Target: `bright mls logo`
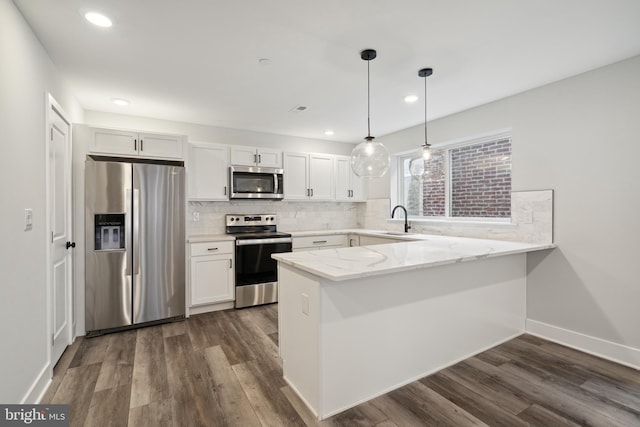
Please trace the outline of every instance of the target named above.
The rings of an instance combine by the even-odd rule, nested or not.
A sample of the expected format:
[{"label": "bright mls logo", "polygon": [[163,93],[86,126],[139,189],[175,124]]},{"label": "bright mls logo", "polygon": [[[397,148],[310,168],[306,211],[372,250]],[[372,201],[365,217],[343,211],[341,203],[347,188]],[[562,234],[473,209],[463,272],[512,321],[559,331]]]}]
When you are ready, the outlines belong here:
[{"label": "bright mls logo", "polygon": [[0,427],[11,426],[26,426],[24,425],[34,426],[69,427],[69,405],[0,405]]}]

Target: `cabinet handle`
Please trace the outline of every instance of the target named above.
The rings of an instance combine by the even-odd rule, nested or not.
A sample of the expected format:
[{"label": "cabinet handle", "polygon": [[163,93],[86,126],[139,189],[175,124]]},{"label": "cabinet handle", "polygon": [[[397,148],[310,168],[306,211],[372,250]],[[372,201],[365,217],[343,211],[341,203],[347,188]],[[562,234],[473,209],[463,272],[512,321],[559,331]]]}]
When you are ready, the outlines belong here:
[{"label": "cabinet handle", "polygon": [[254,163],[258,164],[256,163],[258,163],[257,157],[257,154],[254,154]]},{"label": "cabinet handle", "polygon": [[214,248],[209,248],[206,250],[210,251],[214,251],[220,249],[216,247]]},{"label": "cabinet handle", "polygon": [[327,240],[321,240],[317,241],[313,241],[313,244],[323,244],[327,243]]},{"label": "cabinet handle", "polygon": [[227,195],[227,186],[224,186],[224,195]]},{"label": "cabinet handle", "polygon": [[134,139],[134,151],[137,151],[137,139]]},{"label": "cabinet handle", "polygon": [[310,189],[310,196],[313,197],[313,189]]},{"label": "cabinet handle", "polygon": [[140,151],[143,151],[143,141],[141,138],[140,143]]},{"label": "cabinet handle", "polygon": [[261,156],[262,155],[258,154],[258,164],[262,163],[261,162]]},{"label": "cabinet handle", "polygon": [[229,259],[229,267],[231,270],[232,266],[232,259]]},{"label": "cabinet handle", "polygon": [[354,245],[353,246],[354,239],[349,239],[349,247],[353,247]]}]

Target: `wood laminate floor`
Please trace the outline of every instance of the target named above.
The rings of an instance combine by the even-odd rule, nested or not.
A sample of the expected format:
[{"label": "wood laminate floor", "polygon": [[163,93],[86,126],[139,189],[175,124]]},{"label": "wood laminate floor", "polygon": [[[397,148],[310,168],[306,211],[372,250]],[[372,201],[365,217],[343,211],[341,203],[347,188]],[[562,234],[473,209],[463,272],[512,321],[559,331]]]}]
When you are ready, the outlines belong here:
[{"label": "wood laminate floor", "polygon": [[318,423],[284,381],[277,349],[277,304],[246,309],[224,311],[193,316],[184,321],[86,339],[80,338],[66,350],[54,371],[54,379],[42,403],[70,403],[71,424],[75,426],[295,426],[510,426],[640,426],[640,372],[529,335],[525,335],[323,421]]}]

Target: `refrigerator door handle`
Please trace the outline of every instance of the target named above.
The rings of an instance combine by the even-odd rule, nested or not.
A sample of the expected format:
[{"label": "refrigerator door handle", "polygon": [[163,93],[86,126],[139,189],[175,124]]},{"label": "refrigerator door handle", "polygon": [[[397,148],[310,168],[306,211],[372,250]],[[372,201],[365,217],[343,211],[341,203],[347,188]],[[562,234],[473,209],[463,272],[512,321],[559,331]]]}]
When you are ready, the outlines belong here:
[{"label": "refrigerator door handle", "polygon": [[139,234],[140,226],[140,189],[133,189],[132,206],[132,211],[131,209],[133,228],[132,239],[134,243],[133,252],[133,276],[138,276],[140,273],[140,232]]},{"label": "refrigerator door handle", "polygon": [[[125,253],[131,254],[132,247],[132,241],[131,237],[133,232],[131,220],[132,216],[132,189],[126,187],[125,192]],[[133,282],[133,266],[131,257],[130,259],[128,256],[124,263],[125,265],[124,275],[128,280],[130,289]]]}]

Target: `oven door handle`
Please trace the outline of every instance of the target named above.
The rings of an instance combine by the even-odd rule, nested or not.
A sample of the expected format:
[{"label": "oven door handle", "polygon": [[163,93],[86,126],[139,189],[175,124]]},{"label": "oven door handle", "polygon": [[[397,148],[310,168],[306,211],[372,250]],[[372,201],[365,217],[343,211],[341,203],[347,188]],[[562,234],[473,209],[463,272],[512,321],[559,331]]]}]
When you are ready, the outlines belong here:
[{"label": "oven door handle", "polygon": [[250,239],[236,240],[236,246],[258,245],[265,244],[289,243],[293,240],[289,237],[283,237],[281,238],[277,238],[255,239]]}]

